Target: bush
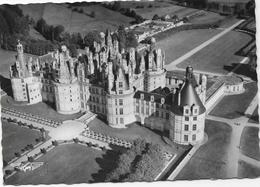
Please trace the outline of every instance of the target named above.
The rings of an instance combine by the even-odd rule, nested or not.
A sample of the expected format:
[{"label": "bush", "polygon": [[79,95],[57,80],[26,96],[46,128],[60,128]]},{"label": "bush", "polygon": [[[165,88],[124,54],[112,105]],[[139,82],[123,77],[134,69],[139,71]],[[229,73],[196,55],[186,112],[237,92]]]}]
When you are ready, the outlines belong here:
[{"label": "bush", "polygon": [[21,157],[21,154],[18,152],[16,152],[14,153],[15,157]]},{"label": "bush", "polygon": [[34,126],[31,124],[28,126],[30,129],[33,129]]},{"label": "bush", "polygon": [[34,158],[31,156],[29,156],[28,159],[29,162],[34,162]]},{"label": "bush", "polygon": [[39,151],[41,151],[41,153],[46,154],[47,152],[45,148],[43,148]]},{"label": "bush", "polygon": [[5,170],[5,174],[8,175],[10,175],[14,172],[11,170]]},{"label": "bush", "polygon": [[58,146],[58,142],[55,140],[56,141],[52,141],[52,145],[57,146]]}]

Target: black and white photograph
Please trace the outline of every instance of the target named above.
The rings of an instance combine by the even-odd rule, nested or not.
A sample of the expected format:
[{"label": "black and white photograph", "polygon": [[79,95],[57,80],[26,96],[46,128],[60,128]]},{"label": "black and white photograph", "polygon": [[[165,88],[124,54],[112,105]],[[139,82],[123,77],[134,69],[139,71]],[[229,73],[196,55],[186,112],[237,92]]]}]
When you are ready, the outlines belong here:
[{"label": "black and white photograph", "polygon": [[1,125],[2,171],[3,185],[75,184],[171,181],[173,187],[177,181],[186,181],[188,186],[190,180],[245,179],[256,179],[260,177],[260,134],[259,129],[256,30],[256,0],[209,0],[103,1],[41,2],[6,4],[0,2],[0,41]]}]

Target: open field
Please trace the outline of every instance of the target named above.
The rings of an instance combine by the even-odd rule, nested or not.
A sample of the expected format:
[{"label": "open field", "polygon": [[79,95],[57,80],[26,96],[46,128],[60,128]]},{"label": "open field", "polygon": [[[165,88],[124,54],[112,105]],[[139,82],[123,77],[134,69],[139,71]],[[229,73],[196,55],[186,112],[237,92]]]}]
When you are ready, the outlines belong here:
[{"label": "open field", "polygon": [[100,182],[104,180],[104,176],[100,175],[101,170],[107,170],[114,167],[114,161],[115,155],[113,154],[108,155],[107,153],[90,148],[77,144],[69,144],[67,145],[60,145],[49,152],[45,155],[41,157],[36,161],[44,162],[44,165],[34,171],[20,172],[9,178],[5,183],[8,184],[17,184],[21,185],[28,184],[55,184],[59,183],[66,184],[79,183],[94,182]]},{"label": "open field", "polygon": [[180,57],[194,48],[198,46],[212,37],[220,32],[219,30],[207,29],[200,29],[196,30],[190,30],[179,32],[174,34],[170,34],[166,37],[164,39],[160,40],[156,43],[157,46],[163,48],[161,49],[165,50],[166,56],[166,64],[168,64],[176,59]]},{"label": "open field", "polygon": [[259,119],[258,108],[257,106],[253,113],[251,117],[250,115],[250,118],[248,122],[253,123],[259,124]]},{"label": "open field", "polygon": [[[124,129],[113,128],[109,126],[102,121],[96,118],[97,119],[92,120],[88,125],[91,130],[113,137],[117,137],[125,140],[132,141],[139,138],[145,139],[147,142],[151,142],[156,144],[160,144],[168,149],[168,151],[178,152],[174,143],[167,138],[166,137],[162,138],[162,136],[156,133],[145,127],[140,126],[135,123],[128,126],[128,128]],[[166,143],[165,139],[169,140]]]},{"label": "open field", "polygon": [[215,73],[221,73],[225,74],[229,72],[230,68],[229,67],[240,62],[244,57],[238,55],[237,52],[252,40],[251,36],[250,36],[246,34],[233,31],[231,31],[226,34],[198,52],[186,60],[176,66],[180,68],[185,68],[189,65],[193,66],[193,68],[202,71],[210,72]]},{"label": "open field", "polygon": [[49,119],[60,121],[69,120],[74,119],[82,115],[81,113],[74,114],[70,115],[66,115],[60,114],[53,108],[47,104],[43,102],[31,105],[19,105],[14,103],[16,103],[11,96],[5,96],[1,98],[1,105],[7,107],[12,108],[16,110],[21,112],[28,113],[39,116]]},{"label": "open field", "polygon": [[245,111],[249,105],[250,103],[257,93],[257,84],[254,82],[246,84],[245,85],[245,91],[243,94],[226,96],[220,101],[210,113],[210,115],[232,119],[237,118],[243,116]]},{"label": "open field", "polygon": [[22,149],[29,144],[36,144],[35,139],[40,137],[41,135],[42,134],[38,131],[32,130],[27,128],[21,127],[15,124],[6,122],[2,120],[2,145],[3,151],[2,149],[3,156],[3,160],[7,161],[7,162],[14,158],[14,153],[16,152],[20,152],[21,154],[21,149]]},{"label": "open field", "polygon": [[242,153],[245,155],[260,161],[260,156],[259,141],[258,134],[259,128],[253,127],[245,127],[243,130],[241,139],[240,144],[240,148]]},{"label": "open field", "polygon": [[[239,51],[245,46],[249,43],[250,43],[252,39],[249,35],[233,31],[228,33],[208,46],[192,56],[188,59],[177,66],[178,67],[183,68],[187,66],[187,65],[191,65],[196,69],[203,71],[207,71],[215,73],[224,73],[224,74],[231,71],[244,57],[238,55]],[[218,51],[218,53],[215,52]]]},{"label": "open field", "polygon": [[[89,5],[78,7],[83,9],[83,13],[76,12],[71,10],[74,8],[69,8],[64,5],[66,4],[54,4],[48,3],[46,4],[40,4],[18,5],[23,11],[25,15],[28,15],[36,20],[36,21],[42,18],[49,24],[54,26],[59,25],[63,25],[66,31],[71,33],[78,32],[84,35],[92,30],[104,31],[107,29],[115,30],[119,25],[123,24],[127,26],[134,19],[123,15],[118,12],[113,11],[103,7],[102,5]],[[92,11],[95,12],[95,17],[91,17],[90,14]]]},{"label": "open field", "polygon": [[238,177],[241,178],[255,178],[260,177],[260,168],[258,168],[247,163],[243,161],[241,161],[239,162]]},{"label": "open field", "polygon": [[229,146],[230,140],[230,136],[232,129],[227,124],[209,120],[206,120],[205,132],[207,133],[209,139],[207,143],[201,146],[191,159],[181,171],[175,180],[189,180],[210,179],[222,179],[226,177],[227,150]]}]

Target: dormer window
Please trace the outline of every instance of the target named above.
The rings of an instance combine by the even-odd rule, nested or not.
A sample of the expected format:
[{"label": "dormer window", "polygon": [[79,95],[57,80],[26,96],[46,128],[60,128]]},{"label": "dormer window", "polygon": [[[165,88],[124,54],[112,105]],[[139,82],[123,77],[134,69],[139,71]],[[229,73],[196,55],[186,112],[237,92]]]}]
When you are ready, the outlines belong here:
[{"label": "dormer window", "polygon": [[151,98],[151,102],[154,102],[154,96],[152,94]]},{"label": "dormer window", "polygon": [[193,106],[192,108],[193,112],[192,110],[193,114],[194,115],[198,115],[199,111],[198,106]]},{"label": "dormer window", "polygon": [[165,103],[165,99],[163,98],[161,98],[161,104],[164,104]]},{"label": "dormer window", "polygon": [[144,97],[144,94],[141,94],[141,98],[143,101]]},{"label": "dormer window", "polygon": [[190,115],[190,110],[189,106],[184,106],[183,111],[185,116],[186,115]]},{"label": "dormer window", "polygon": [[122,88],[123,86],[123,82],[119,82],[119,88]]}]

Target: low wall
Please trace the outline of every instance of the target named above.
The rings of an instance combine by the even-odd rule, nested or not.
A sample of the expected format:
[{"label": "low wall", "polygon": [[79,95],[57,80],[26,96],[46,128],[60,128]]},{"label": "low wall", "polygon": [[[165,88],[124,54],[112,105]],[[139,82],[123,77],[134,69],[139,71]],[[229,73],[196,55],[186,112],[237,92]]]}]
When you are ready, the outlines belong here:
[{"label": "low wall", "polygon": [[207,111],[208,110],[214,105],[214,102],[215,104],[217,100],[225,94],[225,84],[221,84],[223,85],[217,89],[214,93],[214,94],[211,95],[206,101],[205,107]]}]

